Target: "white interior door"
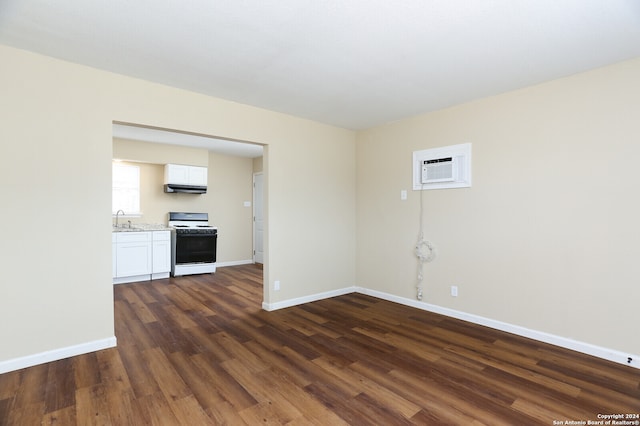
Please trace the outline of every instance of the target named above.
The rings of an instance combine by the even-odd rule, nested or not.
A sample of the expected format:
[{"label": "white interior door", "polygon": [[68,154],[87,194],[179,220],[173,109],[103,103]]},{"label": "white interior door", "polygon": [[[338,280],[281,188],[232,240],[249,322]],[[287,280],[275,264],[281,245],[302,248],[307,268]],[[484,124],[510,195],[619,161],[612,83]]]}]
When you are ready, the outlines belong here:
[{"label": "white interior door", "polygon": [[253,237],[254,245],[254,254],[253,259],[255,263],[264,263],[264,195],[263,197],[264,189],[264,180],[263,173],[254,173],[254,187],[253,196],[254,216],[253,227],[254,239]]}]

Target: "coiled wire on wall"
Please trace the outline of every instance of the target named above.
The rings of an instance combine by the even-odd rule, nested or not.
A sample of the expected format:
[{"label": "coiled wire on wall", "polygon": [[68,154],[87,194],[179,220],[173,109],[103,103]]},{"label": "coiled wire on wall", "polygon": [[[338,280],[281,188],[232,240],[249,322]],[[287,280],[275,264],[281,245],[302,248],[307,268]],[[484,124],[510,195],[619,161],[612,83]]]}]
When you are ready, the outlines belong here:
[{"label": "coiled wire on wall", "polygon": [[419,227],[419,231],[415,249],[415,254],[418,260],[417,269],[417,282],[416,289],[417,293],[416,296],[417,300],[422,300],[423,294],[424,264],[430,262],[434,259],[436,254],[433,245],[428,241],[424,239],[423,225],[424,207],[423,196],[424,188],[424,184],[422,184],[420,192],[420,206]]}]

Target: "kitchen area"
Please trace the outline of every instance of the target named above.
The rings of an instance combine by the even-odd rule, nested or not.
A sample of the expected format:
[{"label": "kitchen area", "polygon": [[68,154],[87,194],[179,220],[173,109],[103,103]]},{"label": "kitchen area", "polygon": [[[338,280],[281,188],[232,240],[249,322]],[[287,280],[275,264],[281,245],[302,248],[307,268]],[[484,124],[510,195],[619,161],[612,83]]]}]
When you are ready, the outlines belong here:
[{"label": "kitchen area", "polygon": [[122,185],[114,180],[114,205],[112,231],[113,284],[117,284],[193,274],[215,273],[216,267],[254,263],[254,178],[262,175],[262,146],[236,143],[232,151],[216,150],[212,141],[204,139],[188,146],[174,134],[141,128],[114,124],[113,151],[114,176],[118,175],[117,168],[139,182],[138,188],[115,188]]}]

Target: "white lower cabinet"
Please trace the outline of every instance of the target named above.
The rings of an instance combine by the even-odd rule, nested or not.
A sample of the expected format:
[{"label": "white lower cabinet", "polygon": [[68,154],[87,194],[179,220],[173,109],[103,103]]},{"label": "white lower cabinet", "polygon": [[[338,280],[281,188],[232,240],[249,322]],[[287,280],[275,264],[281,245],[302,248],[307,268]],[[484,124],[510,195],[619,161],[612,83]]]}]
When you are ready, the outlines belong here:
[{"label": "white lower cabinet", "polygon": [[[116,284],[129,282],[144,281],[156,278],[165,278],[169,276],[170,268],[170,231],[154,231],[152,232],[117,232],[113,234],[112,242],[113,264],[113,283]],[[154,234],[158,234],[157,241]]]},{"label": "white lower cabinet", "polygon": [[117,243],[116,238],[117,238],[115,233],[112,233],[112,278],[116,278],[117,274],[117,267],[116,269],[117,261]]},{"label": "white lower cabinet", "polygon": [[171,268],[171,244],[170,231],[157,231],[152,233],[152,279],[164,278],[168,278]]}]

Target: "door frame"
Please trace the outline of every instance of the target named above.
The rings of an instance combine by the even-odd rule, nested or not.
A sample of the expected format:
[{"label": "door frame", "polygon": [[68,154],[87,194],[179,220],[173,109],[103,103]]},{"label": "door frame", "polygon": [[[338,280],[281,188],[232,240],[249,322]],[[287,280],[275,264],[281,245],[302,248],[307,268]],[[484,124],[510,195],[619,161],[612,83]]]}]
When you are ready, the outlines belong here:
[{"label": "door frame", "polygon": [[[252,258],[254,263],[264,264],[264,217],[264,172],[254,172],[253,175],[253,212],[252,221],[253,253]],[[257,261],[256,250],[257,233],[256,220],[257,200],[259,200],[262,211],[262,217],[263,225],[262,230],[263,234],[262,239],[262,257],[261,261]],[[258,194],[259,191],[256,190],[256,178],[258,177],[262,179],[261,193]]]}]

